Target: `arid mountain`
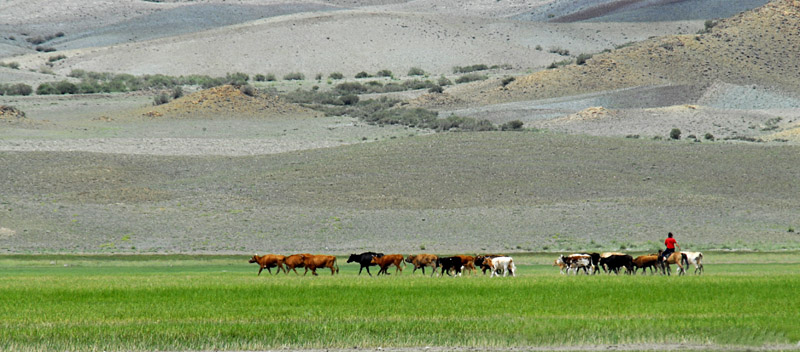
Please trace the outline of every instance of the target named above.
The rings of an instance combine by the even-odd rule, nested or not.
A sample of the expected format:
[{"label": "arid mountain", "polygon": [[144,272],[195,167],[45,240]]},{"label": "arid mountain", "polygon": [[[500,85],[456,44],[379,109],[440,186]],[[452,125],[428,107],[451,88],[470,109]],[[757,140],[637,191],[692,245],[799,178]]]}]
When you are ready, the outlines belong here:
[{"label": "arid mountain", "polygon": [[[777,0],[758,8],[718,22],[708,33],[692,35],[674,35],[654,38],[610,52],[595,55],[583,65],[572,64],[561,68],[537,72],[517,79],[503,88],[494,81],[475,87],[472,92],[463,92],[458,96],[462,99],[471,95],[473,100],[488,102],[533,100],[644,86],[675,85],[707,85],[717,81],[737,85],[754,85],[791,93],[800,93],[800,67],[796,55],[800,48],[800,1],[790,0]],[[497,85],[489,90],[490,83]]]}]

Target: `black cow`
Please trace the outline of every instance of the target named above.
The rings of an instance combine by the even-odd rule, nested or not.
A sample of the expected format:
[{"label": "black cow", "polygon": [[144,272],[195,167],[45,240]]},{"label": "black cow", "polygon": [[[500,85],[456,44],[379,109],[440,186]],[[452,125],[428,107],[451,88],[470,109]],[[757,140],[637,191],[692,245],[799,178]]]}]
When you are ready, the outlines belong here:
[{"label": "black cow", "polygon": [[592,273],[593,274],[597,273],[600,269],[600,264],[599,266],[600,258],[600,254],[598,253],[589,253],[587,254],[591,257]]},{"label": "black cow", "polygon": [[436,262],[436,268],[440,268],[440,274],[442,277],[445,272],[450,276],[454,276],[450,272],[451,269],[454,269],[456,275],[460,274],[462,266],[462,261],[460,257],[439,257]]},{"label": "black cow", "polygon": [[357,262],[360,264],[359,276],[364,268],[366,268],[369,275],[372,276],[369,270],[369,266],[377,265],[372,263],[372,257],[381,257],[385,254],[382,253],[370,252],[366,252],[359,254],[351,254],[348,259],[346,263]]},{"label": "black cow", "polygon": [[633,273],[633,258],[629,255],[612,255],[605,258],[600,258],[600,265],[604,265],[608,267],[609,273],[613,271],[617,274],[619,274],[619,268],[625,267],[627,271],[626,273]]}]

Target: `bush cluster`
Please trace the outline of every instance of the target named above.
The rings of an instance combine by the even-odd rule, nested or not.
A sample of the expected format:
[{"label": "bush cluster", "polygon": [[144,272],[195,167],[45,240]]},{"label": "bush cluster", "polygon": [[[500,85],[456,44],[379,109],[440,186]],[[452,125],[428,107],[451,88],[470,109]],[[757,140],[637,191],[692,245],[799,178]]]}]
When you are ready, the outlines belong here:
[{"label": "bush cluster", "polygon": [[26,84],[22,83],[15,84],[0,84],[0,96],[2,95],[15,96],[19,95],[24,96],[30,95],[33,91],[32,87]]},{"label": "bush cluster", "polygon": [[[223,77],[212,77],[205,75],[194,75],[177,77],[158,74],[152,75],[135,76],[128,74],[121,74],[90,72],[82,70],[74,70],[67,76],[80,79],[79,84],[71,83],[67,81],[42,83],[36,90],[38,94],[44,95],[49,94],[82,94],[105,93],[137,91],[151,89],[169,89],[189,85],[196,85],[206,89],[227,84],[239,86],[246,85],[250,77],[244,73],[230,73]],[[75,90],[69,84],[75,85]]]},{"label": "bush cluster", "polygon": [[454,81],[459,84],[464,83],[466,83],[476,81],[484,80],[488,79],[488,75],[483,75],[476,73],[471,73],[460,76]]},{"label": "bush cluster", "polygon": [[453,73],[459,74],[460,73],[468,73],[478,71],[488,70],[489,68],[487,65],[483,64],[473,64],[475,65],[463,66],[455,66],[453,69]]}]

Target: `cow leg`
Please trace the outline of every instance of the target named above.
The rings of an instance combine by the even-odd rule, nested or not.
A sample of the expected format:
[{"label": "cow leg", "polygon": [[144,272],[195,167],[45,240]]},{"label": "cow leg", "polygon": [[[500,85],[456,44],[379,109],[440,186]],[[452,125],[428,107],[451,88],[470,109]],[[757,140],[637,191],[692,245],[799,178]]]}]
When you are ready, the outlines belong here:
[{"label": "cow leg", "polygon": [[258,275],[259,277],[263,269],[263,267],[260,267],[257,277]]},{"label": "cow leg", "polygon": [[335,273],[335,270],[333,265],[330,266],[330,268],[332,273],[332,277]]},{"label": "cow leg", "polygon": [[366,271],[368,272],[369,276],[372,276],[370,271],[369,266],[366,266]]},{"label": "cow leg", "polygon": [[364,268],[363,264],[360,268],[358,276],[359,274],[360,276]]}]

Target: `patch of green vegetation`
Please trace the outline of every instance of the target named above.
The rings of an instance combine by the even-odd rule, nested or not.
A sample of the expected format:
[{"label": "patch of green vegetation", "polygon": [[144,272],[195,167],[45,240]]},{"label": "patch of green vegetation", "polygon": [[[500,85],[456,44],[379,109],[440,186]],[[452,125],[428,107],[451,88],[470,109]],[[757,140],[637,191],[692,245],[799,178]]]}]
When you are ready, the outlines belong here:
[{"label": "patch of green vegetation", "polygon": [[469,73],[458,77],[455,81],[455,83],[461,84],[463,83],[467,83],[471,82],[485,80],[489,78],[487,77],[489,76],[476,73]]},{"label": "patch of green vegetation", "polygon": [[475,65],[461,66],[455,66],[453,69],[453,73],[458,74],[465,73],[469,73],[477,71],[482,71],[490,69],[487,65],[483,64],[473,64]]},{"label": "patch of green vegetation", "polygon": [[559,67],[568,65],[572,63],[574,61],[570,59],[565,59],[565,60],[554,62],[547,66],[548,69],[554,69]]},{"label": "patch of green vegetation", "polygon": [[[798,264],[708,264],[704,276],[681,277],[643,276],[561,276],[552,265],[552,254],[544,264],[519,264],[517,278],[491,278],[479,274],[452,279],[413,274],[408,266],[403,274],[370,278],[357,275],[358,266],[339,258],[340,275],[334,276],[322,270],[319,277],[280,274],[256,276],[257,266],[246,263],[248,257],[170,256],[83,257],[77,256],[0,256],[0,314],[5,328],[0,331],[0,349],[7,351],[51,350],[90,350],[101,344],[105,350],[241,350],[447,346],[494,348],[630,344],[647,346],[673,341],[717,347],[792,345],[800,338],[800,301],[794,299],[800,281]],[[520,262],[529,263],[540,255],[520,256]],[[571,292],[571,299],[564,299],[563,292]]]}]

